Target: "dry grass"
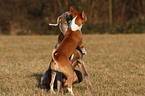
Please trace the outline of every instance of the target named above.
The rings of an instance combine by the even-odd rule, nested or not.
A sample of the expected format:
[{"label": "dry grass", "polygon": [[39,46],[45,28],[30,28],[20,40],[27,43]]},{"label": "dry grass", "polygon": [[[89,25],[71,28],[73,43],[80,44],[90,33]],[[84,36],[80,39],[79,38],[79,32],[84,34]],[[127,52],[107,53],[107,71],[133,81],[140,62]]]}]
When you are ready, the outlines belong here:
[{"label": "dry grass", "polygon": [[[141,96],[145,95],[145,34],[137,35],[134,34],[130,35],[84,35],[84,42],[86,49],[88,53],[84,58],[86,65],[88,71],[90,75],[94,90],[90,91],[87,90],[85,80],[79,84],[73,86],[73,90],[76,96],[101,96],[99,95],[108,96]],[[57,36],[0,36],[0,91],[0,95],[13,96],[42,96],[51,95],[49,91],[46,91],[39,88],[38,85],[40,78],[46,70],[51,58],[51,52],[54,47],[57,40]]]}]

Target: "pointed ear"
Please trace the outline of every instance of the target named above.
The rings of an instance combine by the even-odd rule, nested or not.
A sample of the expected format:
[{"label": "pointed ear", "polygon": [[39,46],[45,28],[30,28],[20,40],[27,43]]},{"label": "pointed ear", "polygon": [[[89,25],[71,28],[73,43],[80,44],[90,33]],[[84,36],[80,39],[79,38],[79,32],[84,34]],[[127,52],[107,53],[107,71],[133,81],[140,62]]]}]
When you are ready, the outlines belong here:
[{"label": "pointed ear", "polygon": [[82,19],[86,20],[85,21],[86,23],[87,19],[87,16],[86,18],[85,14],[83,10],[81,14],[82,15]]},{"label": "pointed ear", "polygon": [[70,6],[70,11],[74,11],[75,10],[71,7],[73,6]]},{"label": "pointed ear", "polygon": [[75,17],[75,13],[76,13],[74,9],[73,10],[72,6],[70,6],[70,11],[73,18]]},{"label": "pointed ear", "polygon": [[81,13],[83,20],[85,17],[84,10],[83,12],[82,10],[82,15]]}]

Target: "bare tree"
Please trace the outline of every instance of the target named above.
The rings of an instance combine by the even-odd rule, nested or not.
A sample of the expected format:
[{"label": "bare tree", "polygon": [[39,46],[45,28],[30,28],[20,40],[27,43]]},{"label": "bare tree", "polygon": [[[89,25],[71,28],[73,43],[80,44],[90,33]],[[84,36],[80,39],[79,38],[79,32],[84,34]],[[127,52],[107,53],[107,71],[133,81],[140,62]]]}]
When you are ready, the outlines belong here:
[{"label": "bare tree", "polygon": [[109,24],[113,25],[112,24],[112,0],[109,0]]}]

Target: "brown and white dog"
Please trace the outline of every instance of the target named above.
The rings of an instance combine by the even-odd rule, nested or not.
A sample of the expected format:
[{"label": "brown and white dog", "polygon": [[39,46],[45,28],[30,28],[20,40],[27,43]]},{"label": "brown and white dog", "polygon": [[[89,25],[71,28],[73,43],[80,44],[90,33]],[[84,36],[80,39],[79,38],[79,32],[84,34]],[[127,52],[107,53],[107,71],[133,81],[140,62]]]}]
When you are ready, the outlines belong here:
[{"label": "brown and white dog", "polygon": [[[92,85],[90,80],[89,75],[86,69],[85,64],[83,60],[83,55],[87,54],[86,53],[86,51],[77,47],[77,48],[72,55],[70,61],[72,65],[73,69],[74,68],[78,65],[80,67],[81,71],[82,72],[85,79],[86,79],[87,87],[88,89],[92,89]],[[70,12],[65,12],[57,18],[57,22],[58,23],[54,24],[49,23],[50,26],[58,26],[59,24],[59,28],[61,32],[60,33],[58,37],[58,41],[55,48],[57,49],[64,38],[65,35],[72,20],[72,17]],[[41,80],[40,84],[40,88],[49,89],[49,81],[51,78],[49,76],[49,72],[51,68],[51,66],[52,68],[54,64],[51,64],[55,62],[52,59],[51,61],[47,71],[45,73],[42,77]],[[57,84],[57,90],[59,93],[62,84],[61,83],[58,79]]]},{"label": "brown and white dog", "polygon": [[66,33],[64,38],[59,47],[57,48],[59,49],[53,50],[52,55],[54,61],[55,61],[54,65],[52,65],[50,66],[54,68],[51,68],[53,72],[52,73],[52,77],[50,85],[51,89],[50,88],[51,92],[54,92],[53,87],[53,85],[56,73],[54,72],[57,71],[62,72],[68,79],[68,91],[73,95],[74,95],[72,89],[72,85],[74,77],[73,76],[73,69],[69,60],[69,58],[73,53],[78,45],[81,47],[83,47],[83,37],[81,31],[82,26],[87,19],[84,13],[84,11],[80,12],[76,12],[72,7],[70,7],[70,11],[73,18],[71,25],[71,26]]}]

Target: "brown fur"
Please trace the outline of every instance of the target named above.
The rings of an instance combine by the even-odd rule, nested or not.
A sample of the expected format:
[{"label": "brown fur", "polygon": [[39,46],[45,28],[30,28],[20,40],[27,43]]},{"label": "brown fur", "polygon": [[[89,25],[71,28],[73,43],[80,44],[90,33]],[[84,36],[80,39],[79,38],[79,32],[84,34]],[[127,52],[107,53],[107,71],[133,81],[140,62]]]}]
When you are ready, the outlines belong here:
[{"label": "brown fur", "polygon": [[[82,34],[80,30],[74,31],[71,30],[71,28],[69,28],[61,44],[56,51],[53,51],[52,54],[53,59],[56,63],[56,65],[58,69],[58,71],[62,72],[63,74],[67,76],[68,80],[68,88],[72,88],[73,78],[74,78],[73,75],[73,69],[70,63],[69,58],[71,55],[75,50],[78,45],[81,47],[83,46],[83,38]],[[71,7],[70,6],[70,10],[72,17],[73,15],[73,19],[76,15],[77,16],[76,21],[78,22],[75,22],[76,24],[80,26],[82,24],[86,21],[86,18],[84,12],[80,13],[81,12],[75,12],[73,8]],[[52,74],[52,82],[54,77],[53,71]],[[53,82],[52,83],[51,81],[50,88],[53,84]],[[52,70],[56,70],[54,69],[56,68],[52,69]]]}]

